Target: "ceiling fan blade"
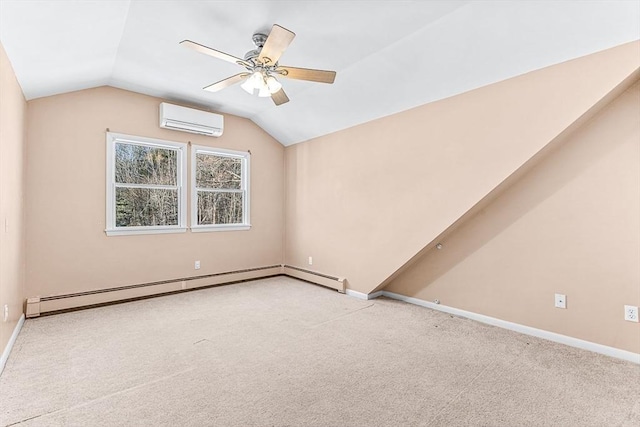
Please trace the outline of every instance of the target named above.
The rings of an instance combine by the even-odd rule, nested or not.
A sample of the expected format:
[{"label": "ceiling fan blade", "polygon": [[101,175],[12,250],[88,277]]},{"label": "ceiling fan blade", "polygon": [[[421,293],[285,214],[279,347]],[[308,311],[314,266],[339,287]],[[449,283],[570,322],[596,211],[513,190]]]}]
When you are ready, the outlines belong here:
[{"label": "ceiling fan blade", "polygon": [[258,61],[267,65],[273,65],[278,62],[280,57],[295,37],[295,33],[292,32],[276,24],[277,25],[273,25],[272,29],[258,57]]},{"label": "ceiling fan blade", "polygon": [[272,94],[271,97],[276,106],[289,102],[289,99],[282,88],[279,91]]},{"label": "ceiling fan blade", "polygon": [[287,66],[279,66],[276,70],[281,76],[289,78],[330,84],[334,83],[336,75],[335,71],[318,70],[314,69],[299,68]]},{"label": "ceiling fan blade", "polygon": [[197,51],[204,54],[229,62],[238,64],[244,66],[251,66],[246,61],[242,59],[208,47],[194,42],[189,40],[184,40],[179,43],[186,47]]},{"label": "ceiling fan blade", "polygon": [[243,80],[251,74],[249,73],[240,73],[217,82],[203,88],[205,90],[212,92],[216,92],[228,87],[239,82]]}]

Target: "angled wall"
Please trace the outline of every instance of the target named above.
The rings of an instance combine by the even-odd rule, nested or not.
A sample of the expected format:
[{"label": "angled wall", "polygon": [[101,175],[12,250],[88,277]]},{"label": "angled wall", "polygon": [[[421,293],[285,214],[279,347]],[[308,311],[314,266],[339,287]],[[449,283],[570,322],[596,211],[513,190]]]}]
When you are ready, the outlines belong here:
[{"label": "angled wall", "polygon": [[[100,87],[30,101],[28,118],[27,229],[27,297],[59,295],[278,265],[282,258],[283,212],[283,146],[249,120],[226,114],[224,136],[214,138],[159,128],[158,110],[161,99],[109,87]],[[107,128],[114,132],[242,151],[251,150],[251,230],[241,231],[115,236],[105,236],[105,202],[106,150],[105,133]],[[75,304],[85,305],[98,302],[87,297]],[[201,261],[201,270],[194,270],[194,260]],[[170,290],[181,289],[178,280]],[[139,290],[133,297],[152,291]]]},{"label": "angled wall", "polygon": [[[24,163],[27,104],[2,45],[0,43],[0,355],[3,352],[23,311],[25,254],[24,249],[24,196],[25,190]],[[8,305],[9,315],[5,322],[3,318],[4,305]]]},{"label": "angled wall", "polygon": [[[548,144],[555,139],[637,70],[640,64],[639,43],[635,42],[560,64],[286,148],[285,154],[286,180],[286,210],[285,263],[347,278],[350,288],[367,293],[379,286]],[[308,256],[313,256],[313,266],[308,265]]]},{"label": "angled wall", "polygon": [[[479,212],[442,240],[443,249],[426,252],[405,271],[389,283],[385,290],[429,301],[439,300],[442,304],[634,352],[640,354],[640,324],[623,321],[623,305],[640,305],[640,83],[636,83],[587,123],[574,132],[520,179]],[[554,308],[554,293],[567,294],[567,309]]]}]

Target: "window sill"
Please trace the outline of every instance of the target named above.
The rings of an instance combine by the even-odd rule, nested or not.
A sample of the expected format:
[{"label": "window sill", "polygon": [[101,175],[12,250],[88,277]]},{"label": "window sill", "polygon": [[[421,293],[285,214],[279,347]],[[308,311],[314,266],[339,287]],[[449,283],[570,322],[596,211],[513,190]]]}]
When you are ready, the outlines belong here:
[{"label": "window sill", "polygon": [[182,233],[186,232],[187,228],[183,227],[173,227],[169,228],[165,227],[161,228],[146,228],[118,229],[109,229],[105,230],[106,236],[136,235],[149,234],[157,234],[178,233]]},{"label": "window sill", "polygon": [[233,225],[227,225],[205,226],[192,226],[191,231],[196,233],[203,232],[209,232],[232,231],[243,231],[250,230],[251,225],[241,224],[235,224]]}]

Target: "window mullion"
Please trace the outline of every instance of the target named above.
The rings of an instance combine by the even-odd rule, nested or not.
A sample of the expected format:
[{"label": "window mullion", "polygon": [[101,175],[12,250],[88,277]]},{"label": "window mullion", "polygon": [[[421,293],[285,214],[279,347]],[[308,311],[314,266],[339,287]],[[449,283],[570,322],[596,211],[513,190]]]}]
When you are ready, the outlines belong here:
[{"label": "window mullion", "polygon": [[217,192],[234,193],[244,193],[244,190],[240,189],[241,190],[235,189],[214,189],[206,188],[196,187],[196,191],[202,192],[219,193]]},{"label": "window mullion", "polygon": [[168,185],[150,184],[116,183],[115,182],[115,186],[121,188],[136,188],[155,189],[159,189],[176,190],[180,187],[176,185],[172,186]]}]

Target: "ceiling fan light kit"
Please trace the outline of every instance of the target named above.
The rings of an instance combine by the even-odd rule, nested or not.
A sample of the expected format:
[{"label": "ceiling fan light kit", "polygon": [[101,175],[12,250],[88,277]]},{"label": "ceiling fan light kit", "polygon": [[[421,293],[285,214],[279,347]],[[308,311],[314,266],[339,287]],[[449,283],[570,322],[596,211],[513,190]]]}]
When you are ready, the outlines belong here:
[{"label": "ceiling fan light kit", "polygon": [[266,71],[259,70],[254,72],[249,76],[245,80],[240,86],[248,93],[253,95],[257,92],[258,97],[268,97],[282,89],[282,84],[273,76]]},{"label": "ceiling fan light kit", "polygon": [[189,48],[216,58],[237,64],[244,67],[247,71],[230,77],[205,87],[204,89],[211,92],[216,92],[242,81],[241,88],[250,94],[260,97],[271,97],[276,106],[284,104],[289,100],[276,76],[309,81],[332,84],[335,79],[336,73],[332,71],[298,68],[278,65],[278,60],[295,37],[294,33],[278,25],[273,25],[271,32],[267,35],[260,33],[253,34],[252,40],[257,48],[246,53],[243,59],[225,53],[185,39],[181,44]]}]

